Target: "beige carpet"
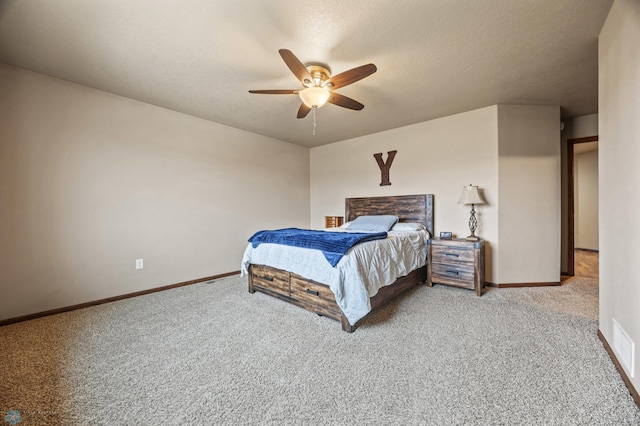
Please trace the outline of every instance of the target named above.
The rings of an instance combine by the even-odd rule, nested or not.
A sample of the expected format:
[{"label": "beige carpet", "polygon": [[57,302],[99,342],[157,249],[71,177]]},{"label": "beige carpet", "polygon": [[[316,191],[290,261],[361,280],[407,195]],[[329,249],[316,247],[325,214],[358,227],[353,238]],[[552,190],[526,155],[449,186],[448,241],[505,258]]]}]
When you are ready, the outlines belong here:
[{"label": "beige carpet", "polygon": [[248,294],[245,279],[235,276],[0,328],[0,409],[3,416],[10,410],[19,410],[22,425],[60,424],[83,425],[333,424],[518,425],[640,425],[640,414],[597,336],[597,280],[572,279],[560,287],[501,289],[490,289],[479,299],[471,291],[443,286],[421,286],[366,320],[353,335],[341,331],[338,323],[261,294]]}]

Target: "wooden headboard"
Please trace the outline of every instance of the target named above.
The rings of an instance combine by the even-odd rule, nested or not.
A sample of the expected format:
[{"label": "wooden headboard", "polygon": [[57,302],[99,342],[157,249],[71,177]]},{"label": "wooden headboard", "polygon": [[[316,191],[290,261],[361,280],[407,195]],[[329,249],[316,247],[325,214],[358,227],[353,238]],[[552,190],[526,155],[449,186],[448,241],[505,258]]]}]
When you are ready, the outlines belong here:
[{"label": "wooden headboard", "polygon": [[418,195],[388,196],[379,197],[345,198],[345,215],[346,221],[353,221],[357,216],[368,215],[394,215],[398,216],[401,222],[406,222],[423,223],[432,237],[434,236],[434,225],[433,194],[422,194]]}]

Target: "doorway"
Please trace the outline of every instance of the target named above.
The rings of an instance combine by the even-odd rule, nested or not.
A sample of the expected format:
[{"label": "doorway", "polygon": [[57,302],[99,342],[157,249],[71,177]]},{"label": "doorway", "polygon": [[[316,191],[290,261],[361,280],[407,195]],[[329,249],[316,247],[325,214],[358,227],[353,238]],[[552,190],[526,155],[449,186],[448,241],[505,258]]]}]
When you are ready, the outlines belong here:
[{"label": "doorway", "polygon": [[[567,274],[573,276],[577,273],[591,275],[597,274],[598,259],[597,200],[597,150],[598,136],[585,137],[567,140],[567,171],[568,229]],[[592,185],[589,181],[593,181],[593,176],[586,176],[582,170],[589,170],[589,162],[593,162],[592,156],[595,151],[595,188],[587,188]],[[578,268],[576,271],[576,258],[578,258]]]}]

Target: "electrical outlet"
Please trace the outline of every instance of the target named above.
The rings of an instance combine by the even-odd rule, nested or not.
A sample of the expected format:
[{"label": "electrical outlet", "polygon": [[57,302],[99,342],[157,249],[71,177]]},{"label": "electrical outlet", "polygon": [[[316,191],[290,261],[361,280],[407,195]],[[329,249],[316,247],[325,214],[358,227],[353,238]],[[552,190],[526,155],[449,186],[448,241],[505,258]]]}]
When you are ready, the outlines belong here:
[{"label": "electrical outlet", "polygon": [[143,269],[143,259],[136,259],[135,264],[135,268],[138,269]]}]

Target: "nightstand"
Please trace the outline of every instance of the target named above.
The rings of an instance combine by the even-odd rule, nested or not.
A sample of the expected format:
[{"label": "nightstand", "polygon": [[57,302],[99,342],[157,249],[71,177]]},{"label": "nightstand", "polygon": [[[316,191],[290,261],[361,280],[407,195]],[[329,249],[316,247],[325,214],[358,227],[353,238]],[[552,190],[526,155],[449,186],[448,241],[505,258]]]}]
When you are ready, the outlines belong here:
[{"label": "nightstand", "polygon": [[338,227],[342,225],[343,223],[343,216],[325,216],[325,228],[329,228]]},{"label": "nightstand", "polygon": [[435,283],[460,287],[475,290],[477,296],[481,296],[485,283],[484,270],[485,259],[484,240],[474,241],[468,241],[464,239],[443,239],[435,238],[427,241],[428,264],[427,285],[431,287]]}]

